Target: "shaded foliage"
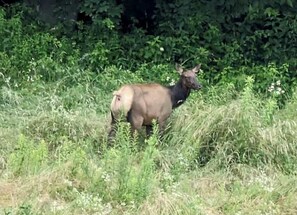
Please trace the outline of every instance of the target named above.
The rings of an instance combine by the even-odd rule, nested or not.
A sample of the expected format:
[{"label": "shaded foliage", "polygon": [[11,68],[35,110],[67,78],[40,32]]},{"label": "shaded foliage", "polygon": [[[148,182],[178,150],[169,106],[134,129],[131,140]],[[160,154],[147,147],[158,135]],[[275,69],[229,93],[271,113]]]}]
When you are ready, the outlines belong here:
[{"label": "shaded foliage", "polygon": [[[0,15],[1,41],[0,54],[3,60],[0,69],[1,73],[6,79],[10,77],[15,80],[24,80],[33,76],[45,81],[54,81],[65,76],[64,68],[74,67],[98,73],[110,66],[120,67],[134,71],[145,66],[148,70],[152,65],[172,65],[177,62],[190,66],[201,62],[205,73],[201,76],[210,83],[234,83],[237,88],[243,88],[245,76],[250,75],[255,77],[255,89],[263,92],[267,91],[267,84],[277,80],[282,80],[288,91],[295,82],[296,59],[297,21],[296,0],[270,1],[228,1],[224,0],[216,1],[169,0],[165,1],[122,0],[114,1],[103,1],[85,0],[78,3],[75,27],[69,28],[66,10],[71,10],[61,4],[57,5],[53,14],[63,21],[64,25],[57,24],[53,26],[48,26],[41,22],[33,20],[39,13],[22,5],[12,5],[1,10]],[[274,64],[275,70],[263,72],[261,68]],[[153,72],[142,74],[149,79],[159,75]],[[62,4],[70,4],[68,0]]]}]

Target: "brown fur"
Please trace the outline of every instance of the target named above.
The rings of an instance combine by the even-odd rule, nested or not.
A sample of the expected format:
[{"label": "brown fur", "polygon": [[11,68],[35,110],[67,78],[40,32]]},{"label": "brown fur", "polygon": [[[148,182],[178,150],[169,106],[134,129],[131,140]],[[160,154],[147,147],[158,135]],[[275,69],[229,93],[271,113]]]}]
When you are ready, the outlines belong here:
[{"label": "brown fur", "polygon": [[140,129],[144,125],[151,125],[153,119],[159,120],[157,121],[162,124],[162,122],[168,118],[172,111],[172,105],[170,97],[170,91],[169,89],[158,84],[135,84],[131,85],[125,85],[115,92],[111,105],[111,111],[115,119],[118,121],[122,113],[125,117],[131,109],[131,122],[133,129]]}]

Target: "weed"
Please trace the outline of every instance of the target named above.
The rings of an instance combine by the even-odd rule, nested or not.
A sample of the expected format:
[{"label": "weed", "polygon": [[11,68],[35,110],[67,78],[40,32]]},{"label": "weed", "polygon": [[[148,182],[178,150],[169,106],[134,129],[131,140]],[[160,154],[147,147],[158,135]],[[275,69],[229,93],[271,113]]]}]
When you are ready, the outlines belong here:
[{"label": "weed", "polygon": [[[95,95],[98,89],[94,84],[72,86],[66,89],[60,86],[63,81],[54,85],[38,88],[41,92],[20,91],[6,88],[2,95],[1,123],[0,138],[6,142],[1,148],[1,172],[6,185],[8,179],[17,180],[12,191],[0,187],[0,201],[7,213],[15,213],[20,210],[32,213],[59,214],[80,214],[97,213],[124,214],[252,214],[279,213],[283,211],[293,215],[296,190],[295,178],[296,160],[296,134],[295,109],[296,100],[294,96],[283,109],[276,106],[274,98],[263,98],[253,93],[253,80],[249,78],[242,92],[235,92],[231,85],[225,89],[221,86],[210,90],[208,97],[207,92],[191,96],[186,105],[176,110],[171,117],[164,135],[160,140],[156,125],[152,136],[146,140],[139,135],[131,135],[129,124],[120,122],[113,147],[106,145],[108,118],[106,108],[109,104],[108,86],[99,94],[102,98],[102,107],[96,108],[100,101]],[[20,209],[23,202],[29,202],[28,207]]]},{"label": "weed", "polygon": [[36,143],[26,137],[22,135],[19,138],[19,139],[14,152],[9,155],[8,160],[8,168],[16,175],[20,175],[35,174],[39,172],[43,166],[44,167],[47,163],[48,155],[48,151],[46,143],[43,141]]}]

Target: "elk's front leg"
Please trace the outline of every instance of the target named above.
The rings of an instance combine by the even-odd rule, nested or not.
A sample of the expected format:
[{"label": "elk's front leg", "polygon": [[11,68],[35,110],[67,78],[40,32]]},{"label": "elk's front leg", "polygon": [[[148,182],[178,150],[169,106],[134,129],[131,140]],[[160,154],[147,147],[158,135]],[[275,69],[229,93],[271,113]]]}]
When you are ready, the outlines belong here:
[{"label": "elk's front leg", "polygon": [[153,132],[153,126],[151,125],[146,125],[146,133],[147,137],[151,136]]},{"label": "elk's front leg", "polygon": [[131,128],[132,134],[133,136],[135,132],[140,130],[142,127],[144,119],[141,115],[131,112],[131,113],[128,120],[131,124]]}]

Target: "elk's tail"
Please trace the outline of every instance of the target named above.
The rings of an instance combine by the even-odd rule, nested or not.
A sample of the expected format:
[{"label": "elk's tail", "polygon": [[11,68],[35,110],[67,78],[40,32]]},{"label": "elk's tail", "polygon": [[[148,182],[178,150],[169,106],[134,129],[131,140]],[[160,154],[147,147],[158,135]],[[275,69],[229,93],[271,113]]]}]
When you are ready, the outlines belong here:
[{"label": "elk's tail", "polygon": [[116,90],[113,94],[113,97],[110,108],[113,122],[115,120],[120,120],[121,117],[126,117],[132,106],[134,94],[134,91],[132,87],[127,85],[122,87],[117,91]]}]

